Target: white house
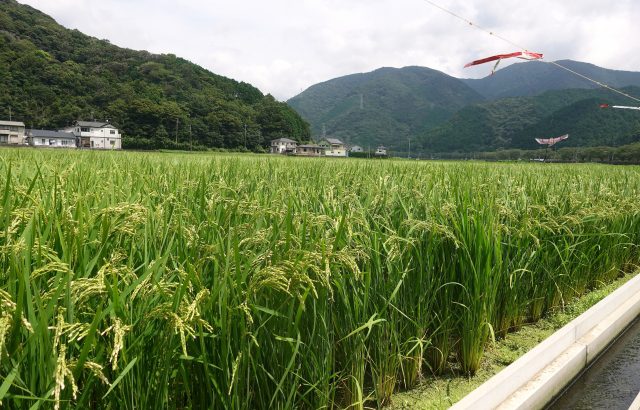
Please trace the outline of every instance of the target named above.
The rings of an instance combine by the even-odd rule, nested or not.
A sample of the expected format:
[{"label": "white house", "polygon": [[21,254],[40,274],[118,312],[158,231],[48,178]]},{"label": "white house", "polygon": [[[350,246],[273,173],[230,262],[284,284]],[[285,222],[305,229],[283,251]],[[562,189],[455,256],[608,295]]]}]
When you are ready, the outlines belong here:
[{"label": "white house", "polygon": [[291,154],[295,153],[297,145],[296,141],[286,138],[280,138],[271,141],[271,153],[278,154]]},{"label": "white house", "polygon": [[375,152],[375,156],[386,156],[388,155],[387,148],[381,145],[379,146],[378,146]]},{"label": "white house", "polygon": [[76,121],[73,126],[64,128],[64,132],[73,133],[77,140],[77,146],[80,148],[105,149],[113,149],[117,150],[122,149],[121,135],[117,129],[109,123],[98,122]]},{"label": "white house", "polygon": [[27,140],[29,145],[36,147],[74,148],[76,148],[76,138],[74,134],[66,132],[60,131],[41,130],[35,129],[31,129],[27,131]]},{"label": "white house", "polygon": [[358,145],[355,145],[351,147],[349,151],[351,152],[360,153],[364,152],[363,148],[362,147]]},{"label": "white house", "polygon": [[23,122],[7,121],[0,121],[0,145],[24,145],[25,141],[25,125]]},{"label": "white house", "polygon": [[344,143],[338,139],[334,138],[324,138],[317,144],[321,147],[325,149],[325,155],[332,157],[347,157],[347,151]]}]

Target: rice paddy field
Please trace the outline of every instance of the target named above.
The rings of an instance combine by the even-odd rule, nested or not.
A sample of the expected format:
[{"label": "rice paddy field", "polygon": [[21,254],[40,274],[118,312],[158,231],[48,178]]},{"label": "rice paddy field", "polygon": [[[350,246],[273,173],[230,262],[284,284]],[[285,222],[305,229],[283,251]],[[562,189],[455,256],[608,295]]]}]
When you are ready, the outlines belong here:
[{"label": "rice paddy field", "polygon": [[452,163],[197,154],[127,153],[0,149],[0,398],[3,408],[181,409],[186,408],[263,409],[376,408],[389,403],[392,393],[413,388],[421,379],[451,368],[470,376],[478,369],[488,343],[562,305],[565,301],[619,277],[621,271],[633,270],[640,260],[640,168],[591,165]]}]

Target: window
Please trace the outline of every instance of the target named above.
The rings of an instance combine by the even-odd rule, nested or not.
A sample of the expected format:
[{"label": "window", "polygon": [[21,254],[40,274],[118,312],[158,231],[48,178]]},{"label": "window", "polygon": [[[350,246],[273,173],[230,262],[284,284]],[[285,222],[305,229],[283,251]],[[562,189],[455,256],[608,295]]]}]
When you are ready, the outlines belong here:
[{"label": "window", "polygon": [[116,130],[110,130],[110,134],[116,134]]},{"label": "window", "polygon": [[94,141],[91,141],[91,148],[94,148]]},{"label": "window", "polygon": [[89,128],[83,127],[79,129],[81,130],[79,131],[84,132],[91,132],[91,129]]},{"label": "window", "polygon": [[110,144],[113,148],[115,145],[115,140],[111,140],[110,143]]},{"label": "window", "polygon": [[56,143],[55,139],[49,139],[49,145],[56,145]]},{"label": "window", "polygon": [[8,143],[8,135],[0,135],[0,143]]},{"label": "window", "polygon": [[46,139],[42,138],[41,140],[41,144],[44,145],[46,145]]}]

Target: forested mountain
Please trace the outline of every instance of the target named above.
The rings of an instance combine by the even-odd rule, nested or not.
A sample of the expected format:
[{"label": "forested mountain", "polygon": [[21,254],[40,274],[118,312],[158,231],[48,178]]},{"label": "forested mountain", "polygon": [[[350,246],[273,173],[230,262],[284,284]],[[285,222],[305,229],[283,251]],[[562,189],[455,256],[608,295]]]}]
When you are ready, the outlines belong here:
[{"label": "forested mountain", "polygon": [[[534,138],[548,138],[570,133],[570,138],[561,144],[566,147],[575,146],[621,145],[640,141],[640,115],[637,111],[599,108],[601,103],[618,104],[626,105],[628,101],[623,97],[603,89],[594,90],[575,89],[550,91],[538,96],[506,98],[465,107],[446,123],[422,135],[415,147],[424,152],[469,152],[488,151],[507,148],[537,148]],[[628,87],[623,90],[630,94],[640,96],[640,87]]]},{"label": "forested mountain", "polygon": [[406,146],[407,138],[418,135],[446,121],[457,111],[466,105],[484,100],[483,97],[459,80],[435,70],[421,67],[406,67],[401,69],[393,68],[382,68],[369,73],[348,75],[315,85],[288,101],[312,126],[312,133],[317,136],[321,135],[324,126],[327,135],[340,138],[348,143],[374,147],[380,144],[395,148]]},{"label": "forested mountain", "polygon": [[[620,145],[638,140],[640,133],[640,114],[636,111],[606,110],[599,109],[599,103],[610,102],[625,105],[637,105],[632,101],[602,88],[552,64],[535,61],[508,66],[485,78],[477,80],[459,80],[428,68],[410,67],[399,69],[384,68],[370,73],[350,75],[315,85],[288,101],[311,124],[313,133],[318,135],[325,123],[327,133],[364,146],[388,145],[397,153],[406,154],[410,137],[413,152],[474,152],[508,148],[535,148],[534,138],[555,136],[570,133],[571,137],[563,146]],[[635,86],[627,90],[633,95],[640,96],[640,73],[610,70],[585,63],[565,60],[558,64],[614,87]]]},{"label": "forested mountain", "polygon": [[24,121],[29,128],[60,128],[77,119],[109,120],[125,134],[125,145],[132,147],[187,147],[192,139],[196,146],[258,149],[267,145],[270,139],[282,136],[302,140],[310,137],[309,125],[290,107],[248,84],[220,76],[174,55],[157,55],[118,47],[59,25],[50,17],[30,7],[11,0],[0,0],[0,118],[7,118],[11,107],[13,119]]},{"label": "forested mountain", "polygon": [[[488,99],[495,99],[507,97],[528,96],[538,95],[550,90],[573,89],[597,89],[598,85],[556,65],[546,62],[534,61],[523,63],[517,63],[498,70],[492,75],[479,79],[463,79],[465,83]],[[554,63],[612,87],[640,86],[640,73],[606,69],[587,63],[568,60],[561,60]]]}]

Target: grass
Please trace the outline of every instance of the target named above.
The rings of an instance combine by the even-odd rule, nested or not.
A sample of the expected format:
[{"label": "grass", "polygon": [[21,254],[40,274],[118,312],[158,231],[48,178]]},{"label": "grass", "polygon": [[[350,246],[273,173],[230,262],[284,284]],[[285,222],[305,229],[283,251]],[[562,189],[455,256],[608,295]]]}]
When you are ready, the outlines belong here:
[{"label": "grass", "polygon": [[640,232],[640,168],[583,165],[449,163],[281,158],[268,156],[23,150],[3,150],[0,162],[0,370],[0,401],[12,408],[279,408],[379,407],[390,403],[393,392],[414,388],[425,376],[455,368],[467,376],[479,372],[489,342],[541,317],[636,265]]}]

